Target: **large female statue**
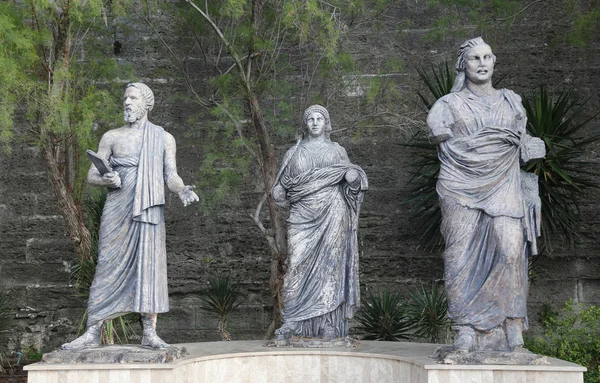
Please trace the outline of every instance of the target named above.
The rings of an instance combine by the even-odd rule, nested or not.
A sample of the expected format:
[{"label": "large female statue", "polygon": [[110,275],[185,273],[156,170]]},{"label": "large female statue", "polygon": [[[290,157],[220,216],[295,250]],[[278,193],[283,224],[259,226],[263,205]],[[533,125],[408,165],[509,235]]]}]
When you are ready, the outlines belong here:
[{"label": "large female statue", "polygon": [[285,154],[283,164],[271,194],[279,205],[291,207],[288,222],[288,261],[283,290],[283,326],[276,331],[277,339],[287,339],[294,336],[331,339],[348,336],[348,321],[359,307],[358,259],[357,230],[359,212],[364,192],[368,187],[366,175],[361,168],[350,163],[344,148],[329,139],[331,127],[328,111],[323,106],[313,105],[305,111],[303,121],[305,129],[303,139]]},{"label": "large female statue", "polygon": [[453,347],[460,351],[483,350],[517,350],[523,346],[522,332],[527,328],[526,298],[528,289],[527,272],[527,256],[536,252],[535,239],[540,233],[540,201],[537,192],[537,176],[520,171],[520,162],[543,157],[545,153],[543,142],[526,134],[526,114],[518,95],[507,89],[493,89],[492,76],[496,59],[488,45],[480,37],[466,41],[460,48],[456,65],[457,77],[451,93],[439,99],[432,108],[427,119],[432,138],[438,143],[438,154],[441,166],[437,187],[442,211],[442,231],[446,245],[444,256],[446,289],[449,305],[448,313],[458,333]]}]

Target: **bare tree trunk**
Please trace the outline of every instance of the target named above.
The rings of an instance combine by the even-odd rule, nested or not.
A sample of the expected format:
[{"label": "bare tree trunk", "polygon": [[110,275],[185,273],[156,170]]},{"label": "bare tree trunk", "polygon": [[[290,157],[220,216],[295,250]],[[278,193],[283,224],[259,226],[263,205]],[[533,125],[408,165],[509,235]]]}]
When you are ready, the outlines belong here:
[{"label": "bare tree trunk", "polygon": [[66,176],[60,166],[54,150],[54,146],[49,137],[44,144],[42,151],[43,158],[54,194],[57,200],[59,210],[65,221],[70,239],[74,244],[76,253],[79,259],[86,261],[91,260],[91,236],[89,231],[85,225],[81,205],[76,202],[73,196],[73,191],[71,186],[66,183]]},{"label": "bare tree trunk", "polygon": [[285,234],[285,226],[283,216],[279,208],[273,200],[270,191],[274,183],[277,172],[277,163],[274,151],[270,143],[269,132],[258,99],[254,93],[250,91],[248,94],[248,103],[251,114],[252,122],[255,129],[259,144],[261,161],[260,160],[262,177],[267,197],[267,203],[275,246],[271,250],[270,282],[269,283],[272,296],[273,312],[273,319],[265,335],[265,339],[271,337],[276,327],[280,326],[281,320],[281,310],[283,307],[282,292],[283,284],[283,276],[285,272],[284,263],[287,251],[287,246]]},{"label": "bare tree trunk", "polygon": [[261,173],[267,197],[267,204],[272,225],[271,232],[265,232],[266,238],[270,245],[271,251],[270,284],[273,306],[273,319],[264,337],[270,337],[275,329],[281,322],[281,310],[283,306],[282,295],[284,268],[284,261],[286,257],[287,247],[285,235],[285,227],[282,214],[270,195],[270,191],[277,173],[275,153],[270,143],[269,131],[251,80],[252,68],[252,58],[255,52],[254,39],[257,32],[259,19],[264,5],[264,0],[252,0],[252,12],[253,38],[248,47],[247,67],[243,65],[242,61],[229,40],[211,17],[191,0],[186,0],[209,24],[223,43],[233,58],[238,71],[239,78],[246,91],[246,97],[257,139],[260,147],[259,162],[261,169]]},{"label": "bare tree trunk", "polygon": [[[73,188],[76,170],[72,159],[76,154],[77,147],[70,137],[62,136],[58,140],[53,133],[47,131],[42,133],[42,155],[53,191],[57,201],[59,210],[65,221],[69,237],[75,247],[76,254],[79,259],[85,261],[92,261],[91,250],[91,235],[84,222],[84,217],[81,205],[75,198]],[[44,67],[48,72],[49,83],[48,94],[51,99],[63,99],[68,90],[68,76],[55,77],[54,72],[60,68],[66,71],[69,66],[70,53],[72,42],[69,33],[70,20],[69,5],[65,5],[61,7],[55,6],[56,27],[53,34],[54,40],[54,53]],[[43,116],[39,125],[44,126]]]},{"label": "bare tree trunk", "polygon": [[218,327],[218,331],[220,335],[221,339],[221,341],[231,341],[231,336],[227,329],[227,325],[226,318],[223,318],[219,319]]}]

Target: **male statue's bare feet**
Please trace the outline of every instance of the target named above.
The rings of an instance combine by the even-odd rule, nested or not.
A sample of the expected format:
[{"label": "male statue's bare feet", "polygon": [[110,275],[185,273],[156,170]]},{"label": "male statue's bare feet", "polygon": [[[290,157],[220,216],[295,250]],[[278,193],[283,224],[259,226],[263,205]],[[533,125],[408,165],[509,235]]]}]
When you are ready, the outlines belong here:
[{"label": "male statue's bare feet", "polygon": [[172,347],[162,340],[156,333],[156,315],[142,314],[143,337],[141,342],[141,346],[148,347],[155,349],[162,349]]},{"label": "male statue's bare feet", "polygon": [[86,348],[98,347],[101,343],[101,323],[88,327],[85,333],[76,339],[71,342],[63,344],[60,348],[63,350],[76,350]]},{"label": "male statue's bare feet", "polygon": [[455,351],[464,353],[472,351],[474,347],[475,341],[475,331],[473,328],[466,326],[460,326],[458,330],[457,336],[453,344],[453,347]]}]

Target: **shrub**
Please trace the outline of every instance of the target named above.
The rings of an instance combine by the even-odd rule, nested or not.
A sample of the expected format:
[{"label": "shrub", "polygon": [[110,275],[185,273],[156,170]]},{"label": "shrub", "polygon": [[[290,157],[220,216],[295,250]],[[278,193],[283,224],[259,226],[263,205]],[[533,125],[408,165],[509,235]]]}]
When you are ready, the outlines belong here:
[{"label": "shrub", "polygon": [[585,308],[582,304],[568,301],[558,314],[545,308],[542,323],[544,330],[543,336],[532,338],[526,338],[525,347],[531,351],[540,354],[565,360],[585,366],[589,370],[583,374],[585,383],[600,383],[600,307],[592,306]]}]

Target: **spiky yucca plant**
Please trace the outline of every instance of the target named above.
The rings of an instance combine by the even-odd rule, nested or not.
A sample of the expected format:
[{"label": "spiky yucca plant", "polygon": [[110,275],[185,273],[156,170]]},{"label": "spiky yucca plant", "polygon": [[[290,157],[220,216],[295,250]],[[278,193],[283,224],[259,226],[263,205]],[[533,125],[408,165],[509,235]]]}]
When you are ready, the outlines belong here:
[{"label": "spiky yucca plant", "polygon": [[406,308],[406,312],[412,333],[412,336],[419,339],[424,339],[432,343],[436,343],[445,342],[449,334],[450,326],[450,321],[447,316],[448,304],[444,288],[437,283],[433,282],[429,290],[424,286],[417,287],[411,294]]},{"label": "spiky yucca plant", "polygon": [[230,280],[229,277],[214,277],[209,279],[209,286],[204,293],[199,308],[205,311],[213,313],[217,315],[219,319],[218,330],[222,341],[231,341],[231,336],[227,329],[227,320],[229,315],[238,308],[244,299],[244,295],[238,290],[237,285]]},{"label": "spiky yucca plant", "polygon": [[401,295],[385,290],[377,293],[368,292],[364,300],[360,310],[356,314],[355,318],[358,322],[357,330],[361,331],[365,333],[364,339],[369,340],[392,341],[407,340],[410,335],[409,327],[404,310]]},{"label": "spiky yucca plant", "polygon": [[598,172],[590,170],[597,164],[582,158],[587,148],[600,140],[600,134],[586,135],[581,132],[598,113],[583,119],[585,105],[587,100],[583,100],[570,89],[564,90],[552,96],[543,85],[522,100],[527,113],[528,122],[527,127],[529,134],[540,138],[545,142],[547,153],[543,159],[532,160],[524,169],[538,175],[540,196],[542,203],[542,227],[543,243],[551,248],[551,239],[549,233],[561,232],[570,243],[578,234],[580,218],[578,206],[586,189],[600,187],[590,176],[598,176]]},{"label": "spiky yucca plant", "polygon": [[[418,132],[406,146],[415,149],[416,153],[419,158],[412,166],[411,177],[409,181],[410,187],[409,192],[411,196],[402,203],[411,204],[412,215],[417,221],[419,230],[422,234],[420,240],[422,246],[426,249],[432,250],[441,248],[443,244],[443,239],[440,233],[441,220],[442,220],[438,196],[436,190],[436,184],[440,169],[440,165],[437,153],[437,146],[429,141],[425,132]],[[449,93],[453,87],[455,75],[450,64],[446,61],[437,66],[431,65],[431,73],[419,68],[417,70],[419,77],[431,95],[427,96],[420,92],[416,92],[427,112],[438,99]]]}]

